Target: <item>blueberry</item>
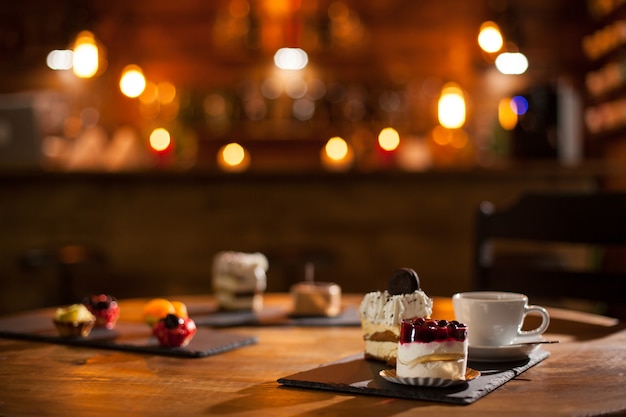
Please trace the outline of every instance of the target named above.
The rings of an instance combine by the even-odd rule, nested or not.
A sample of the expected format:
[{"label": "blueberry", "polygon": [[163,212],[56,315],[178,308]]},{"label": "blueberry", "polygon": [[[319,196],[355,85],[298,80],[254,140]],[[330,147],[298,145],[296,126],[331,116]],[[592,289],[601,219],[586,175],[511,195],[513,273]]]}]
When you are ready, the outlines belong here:
[{"label": "blueberry", "polygon": [[169,314],[163,319],[166,328],[170,329],[174,329],[180,325],[184,324],[184,319],[183,319],[179,317],[174,314]]},{"label": "blueberry", "polygon": [[110,304],[108,301],[100,301],[95,304],[95,308],[98,310],[104,310],[108,308],[109,308]]}]

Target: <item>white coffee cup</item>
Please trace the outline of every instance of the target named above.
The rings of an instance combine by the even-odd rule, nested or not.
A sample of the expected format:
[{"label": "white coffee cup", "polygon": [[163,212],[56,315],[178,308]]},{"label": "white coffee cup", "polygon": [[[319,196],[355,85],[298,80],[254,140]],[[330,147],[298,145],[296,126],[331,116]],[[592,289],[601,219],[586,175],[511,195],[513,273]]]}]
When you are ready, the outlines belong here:
[{"label": "white coffee cup", "polygon": [[[490,291],[480,292],[466,292],[454,294],[452,298],[454,311],[456,320],[465,323],[468,327],[468,338],[470,346],[502,346],[533,339],[542,334],[547,330],[550,321],[548,312],[542,306],[528,305],[528,297],[524,294],[508,292]],[[526,331],[522,329],[526,315],[531,313],[540,315],[542,319],[541,324],[535,329]]]}]

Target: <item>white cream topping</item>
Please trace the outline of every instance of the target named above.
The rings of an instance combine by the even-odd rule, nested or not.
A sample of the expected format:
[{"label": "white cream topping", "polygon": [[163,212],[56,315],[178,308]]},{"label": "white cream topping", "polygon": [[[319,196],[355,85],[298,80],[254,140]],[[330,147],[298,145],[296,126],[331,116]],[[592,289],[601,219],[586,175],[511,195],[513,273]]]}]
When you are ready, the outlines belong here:
[{"label": "white cream topping", "polygon": [[359,310],[361,318],[366,320],[374,324],[378,324],[389,327],[396,326],[400,326],[402,319],[408,318],[419,317],[429,318],[432,313],[432,309],[433,301],[423,291],[419,290],[409,294],[392,295],[386,290],[367,293],[362,300]]}]

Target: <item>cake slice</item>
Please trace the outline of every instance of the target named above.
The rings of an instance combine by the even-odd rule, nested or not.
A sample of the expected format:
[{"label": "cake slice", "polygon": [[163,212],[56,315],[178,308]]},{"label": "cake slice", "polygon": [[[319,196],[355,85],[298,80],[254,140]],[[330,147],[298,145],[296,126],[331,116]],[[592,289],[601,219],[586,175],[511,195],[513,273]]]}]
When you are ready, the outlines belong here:
[{"label": "cake slice", "polygon": [[259,311],[263,310],[263,293],[266,289],[267,281],[266,273],[269,267],[268,260],[264,254],[258,253],[248,253],[229,251],[216,253],[213,260],[213,270],[212,275],[214,292],[220,309],[224,310]]},{"label": "cake slice", "polygon": [[419,318],[411,318],[402,321],[401,331],[397,354],[396,373],[398,377],[419,378],[438,378],[455,380],[466,379],[468,344],[467,337],[467,326],[457,321],[438,320]]},{"label": "cake slice", "polygon": [[362,330],[365,344],[364,355],[366,359],[382,361],[395,366],[402,320],[406,318],[417,317],[429,317],[432,313],[432,300],[419,288],[419,279],[415,271],[409,268],[402,268],[394,272],[390,278],[387,290],[370,292],[365,295],[360,305],[359,311]]}]

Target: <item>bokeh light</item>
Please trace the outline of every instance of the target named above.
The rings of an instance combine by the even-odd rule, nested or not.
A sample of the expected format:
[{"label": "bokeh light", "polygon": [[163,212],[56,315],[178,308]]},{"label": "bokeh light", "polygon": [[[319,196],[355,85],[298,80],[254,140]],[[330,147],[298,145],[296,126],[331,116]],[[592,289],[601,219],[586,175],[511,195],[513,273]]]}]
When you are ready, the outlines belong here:
[{"label": "bokeh light", "polygon": [[232,172],[239,172],[248,168],[250,162],[250,158],[248,153],[244,147],[238,143],[232,142],[221,147],[218,152],[217,157],[217,162],[222,170]]},{"label": "bokeh light", "polygon": [[466,106],[463,92],[457,84],[453,83],[447,83],[443,88],[438,103],[438,119],[440,124],[444,127],[450,129],[454,129],[462,127],[464,125],[466,117]]},{"label": "bokeh light", "polygon": [[88,31],[83,31],[78,35],[74,44],[72,63],[73,72],[77,77],[84,78],[91,78],[97,74],[99,67],[99,50],[95,39],[92,33]]},{"label": "bokeh light", "polygon": [[399,134],[394,128],[389,127],[381,130],[378,137],[378,143],[381,148],[386,151],[394,151],[399,146],[400,142],[400,138]]},{"label": "bokeh light", "polygon": [[53,70],[67,70],[72,69],[73,65],[73,54],[72,50],[52,50],[47,56],[46,63],[49,68]]},{"label": "bokeh light", "polygon": [[122,93],[128,97],[132,98],[139,97],[145,89],[146,85],[146,80],[140,67],[133,65],[129,65],[124,68],[120,81],[120,89]]},{"label": "bokeh light", "polygon": [[315,103],[307,98],[302,98],[294,101],[292,107],[292,112],[295,118],[302,121],[309,120],[312,118],[315,112]]},{"label": "bokeh light", "polygon": [[498,106],[498,120],[501,127],[506,130],[510,130],[514,129],[518,122],[518,118],[516,113],[513,108],[513,99],[507,97],[500,100]]},{"label": "bokeh light", "polygon": [[528,68],[529,64],[527,59],[525,55],[519,52],[506,52],[499,54],[495,61],[496,68],[503,74],[510,75],[519,75],[525,73]]},{"label": "bokeh light", "polygon": [[497,52],[502,48],[504,41],[501,33],[497,24],[493,22],[489,21],[482,24],[480,30],[478,37],[478,43],[482,50],[488,53],[493,53]]},{"label": "bokeh light", "polygon": [[339,137],[333,137],[328,140],[325,146],[325,152],[330,159],[337,161],[342,159],[346,157],[348,153],[348,146],[346,142],[343,138]]},{"label": "bokeh light", "polygon": [[167,105],[172,103],[176,97],[177,93],[176,88],[172,83],[168,82],[162,82],[157,85],[158,94],[158,98],[161,104]]},{"label": "bokeh light", "polygon": [[326,169],[332,171],[344,171],[350,168],[354,160],[354,153],[351,146],[341,137],[336,136],[329,139],[321,151],[321,162]]},{"label": "bokeh light", "polygon": [[281,48],[275,53],[274,58],[274,62],[277,67],[284,70],[300,70],[306,67],[308,63],[308,57],[307,53],[303,50],[299,48]]},{"label": "bokeh light", "polygon": [[151,132],[149,139],[150,145],[152,149],[158,152],[162,152],[166,150],[170,147],[171,141],[171,137],[169,131],[164,128],[156,128]]},{"label": "bokeh light", "polygon": [[510,100],[510,106],[513,112],[518,115],[524,115],[528,110],[529,105],[527,99],[524,97],[519,95],[514,97]]}]

